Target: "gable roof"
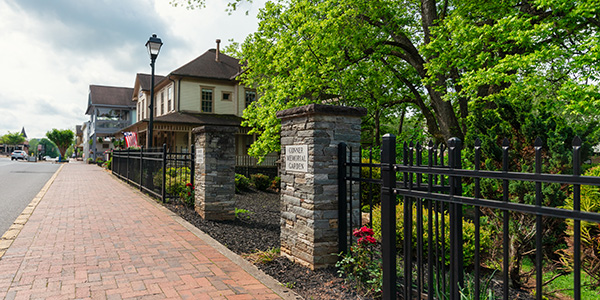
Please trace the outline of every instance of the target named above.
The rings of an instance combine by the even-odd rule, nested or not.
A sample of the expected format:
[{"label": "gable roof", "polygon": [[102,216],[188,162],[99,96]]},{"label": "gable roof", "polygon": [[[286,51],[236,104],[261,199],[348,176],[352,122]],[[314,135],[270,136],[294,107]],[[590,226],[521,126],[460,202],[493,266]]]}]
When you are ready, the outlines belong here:
[{"label": "gable roof", "polygon": [[91,113],[91,107],[96,105],[103,106],[127,107],[132,108],[136,106],[132,103],[133,88],[118,87],[106,86],[94,85],[90,85],[89,98],[88,103],[88,107],[86,111],[86,115]]},{"label": "gable roof", "polygon": [[[137,73],[137,80],[139,81],[140,87],[142,91],[150,91],[151,89],[151,74],[139,73]],[[166,78],[165,76],[155,74],[155,86],[160,82]]]},{"label": "gable roof", "polygon": [[240,72],[240,67],[239,60],[219,52],[219,61],[216,60],[216,49],[209,49],[205,53],[179,68],[171,72],[171,75],[194,77],[225,80],[234,80],[236,75]]}]

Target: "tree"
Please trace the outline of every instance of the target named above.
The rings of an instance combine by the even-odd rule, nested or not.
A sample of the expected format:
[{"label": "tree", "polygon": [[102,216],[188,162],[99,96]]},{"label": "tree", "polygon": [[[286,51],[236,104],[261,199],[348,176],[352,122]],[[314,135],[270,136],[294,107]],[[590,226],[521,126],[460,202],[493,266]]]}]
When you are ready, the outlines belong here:
[{"label": "tree", "polygon": [[[570,143],[575,134],[592,144],[597,142],[600,105],[600,93],[597,83],[600,73],[600,8],[594,0],[525,0],[493,1],[471,0],[407,0],[278,0],[268,2],[259,14],[260,24],[257,32],[249,36],[242,45],[240,54],[245,70],[241,77],[243,83],[258,90],[260,98],[244,111],[244,125],[253,127],[259,138],[251,147],[250,154],[260,156],[279,149],[279,121],[275,116],[276,111],[310,103],[331,103],[366,107],[372,116],[368,122],[376,129],[385,118],[400,117],[406,105],[416,110],[424,122],[429,136],[439,142],[445,142],[451,137],[459,137],[469,146],[478,138],[484,140],[484,154],[492,159],[485,162],[487,169],[496,169],[500,160],[499,145],[504,137],[511,138],[513,153],[510,164],[521,170],[532,158],[532,144],[536,136],[541,136],[552,159],[545,160],[545,170],[557,173],[565,171],[570,161]],[[529,186],[511,186],[511,200],[528,203],[531,199]],[[546,201],[552,206],[560,206],[566,195],[548,189]],[[516,285],[521,284],[518,264],[525,250],[514,255],[517,265],[511,266],[511,277]],[[511,242],[511,248],[520,249],[529,241]],[[493,186],[489,193],[499,193],[499,186]],[[186,2],[204,4],[203,0],[192,0]]]},{"label": "tree", "polygon": [[47,138],[53,142],[58,147],[60,154],[60,159],[65,158],[65,153],[67,149],[72,143],[75,135],[74,135],[73,131],[69,129],[61,130],[56,129],[52,129],[46,133]]},{"label": "tree", "polygon": [[[252,126],[261,135],[251,149],[251,154],[262,155],[278,150],[278,121],[273,114],[278,110],[314,102],[335,103],[367,107],[374,120],[381,116],[399,116],[400,104],[406,103],[417,109],[423,116],[429,135],[441,143],[454,136],[464,139],[469,128],[469,118],[475,106],[496,110],[495,101],[499,98],[526,94],[525,101],[548,96],[555,102],[560,102],[557,115],[579,123],[599,117],[593,115],[600,108],[598,90],[594,82],[598,75],[599,42],[597,8],[592,1],[546,0],[512,1],[460,1],[332,0],[294,0],[268,2],[259,15],[261,21],[257,32],[249,36],[243,44],[241,53],[246,69],[241,78],[245,84],[257,88],[261,97],[245,113],[245,125]],[[204,0],[187,1],[187,3],[203,5]],[[231,1],[234,6],[242,1]]]},{"label": "tree", "polygon": [[9,131],[7,134],[2,136],[2,143],[9,145],[16,145],[21,144],[25,142],[25,138],[19,133],[18,132],[12,133]]},{"label": "tree", "polygon": [[33,151],[37,150],[37,146],[41,144],[42,145],[44,145],[44,155],[46,155],[52,157],[58,157],[59,153],[55,144],[47,138],[37,139],[36,140],[35,138],[30,140],[30,149]]}]

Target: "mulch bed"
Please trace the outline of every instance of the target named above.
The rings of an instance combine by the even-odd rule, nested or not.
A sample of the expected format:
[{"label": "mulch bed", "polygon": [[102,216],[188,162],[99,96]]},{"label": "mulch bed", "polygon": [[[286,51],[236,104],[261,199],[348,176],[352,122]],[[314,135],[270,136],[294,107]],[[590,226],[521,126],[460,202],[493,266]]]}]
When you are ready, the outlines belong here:
[{"label": "mulch bed", "polygon": [[[165,206],[234,252],[252,261],[251,256],[259,251],[267,251],[280,247],[280,202],[278,194],[252,190],[235,195],[237,218],[232,221],[208,221],[203,219],[192,209],[178,203],[167,203]],[[279,256],[268,262],[253,262],[258,268],[295,292],[306,299],[371,299],[371,298],[358,295],[352,283],[345,283],[343,279],[338,277],[336,268],[323,269],[314,271],[294,263],[283,257]],[[511,299],[528,300],[534,298],[527,293],[510,289]],[[493,289],[497,297],[502,294],[501,284],[494,280]]]},{"label": "mulch bed", "polygon": [[[239,217],[232,221],[208,221],[203,219],[192,209],[177,203],[167,203],[165,206],[234,252],[243,256],[261,251],[266,251],[280,247],[280,206],[279,195],[274,193],[267,193],[254,190],[235,195],[236,207]],[[283,257],[279,256],[272,261],[265,263],[254,263],[258,268],[306,299],[368,299],[358,295],[351,285],[345,284],[343,279],[339,278],[335,268],[331,268],[314,271],[294,263]]]}]

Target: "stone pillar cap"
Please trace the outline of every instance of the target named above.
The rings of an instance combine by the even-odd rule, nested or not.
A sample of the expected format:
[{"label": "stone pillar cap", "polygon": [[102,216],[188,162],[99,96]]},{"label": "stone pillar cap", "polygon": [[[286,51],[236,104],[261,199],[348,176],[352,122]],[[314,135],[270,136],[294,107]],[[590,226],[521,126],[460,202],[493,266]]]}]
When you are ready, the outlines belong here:
[{"label": "stone pillar cap", "polygon": [[276,117],[280,119],[296,117],[304,115],[319,114],[327,115],[350,116],[361,117],[366,115],[368,111],[364,108],[362,108],[343,106],[338,106],[319,104],[311,104],[303,106],[296,107],[276,112]]}]

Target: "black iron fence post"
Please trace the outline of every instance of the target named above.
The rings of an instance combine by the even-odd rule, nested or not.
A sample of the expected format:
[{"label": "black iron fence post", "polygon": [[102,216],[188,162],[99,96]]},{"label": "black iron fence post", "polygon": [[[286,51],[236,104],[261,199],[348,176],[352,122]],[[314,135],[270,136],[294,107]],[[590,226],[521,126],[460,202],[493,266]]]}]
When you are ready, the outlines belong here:
[{"label": "black iron fence post", "polygon": [[[382,144],[381,167],[382,188],[381,192],[382,246],[383,282],[383,299],[389,300],[396,299],[396,236],[395,232],[396,220],[395,212],[396,198],[394,192],[396,185],[396,174],[394,166],[396,162],[396,136],[389,134],[383,135]],[[410,289],[410,287],[405,286],[405,289]],[[410,274],[405,274],[405,276],[410,276]]]},{"label": "black iron fence post", "polygon": [[346,149],[347,145],[343,142],[338,144],[338,252],[345,255],[348,251],[347,228],[347,204],[346,167],[346,163],[347,153]]},{"label": "black iron fence post", "polygon": [[[509,266],[510,261],[509,254],[509,245],[509,222],[510,212],[507,210],[503,210],[503,279],[503,300],[509,300]],[[508,150],[510,145],[510,143],[506,137],[502,144],[502,166],[503,164],[502,170],[504,173],[508,172],[509,166],[509,154]],[[503,202],[509,202],[509,180],[504,179],[502,183],[503,197]]]},{"label": "black iron fence post", "polygon": [[[581,299],[581,220],[574,220],[574,239],[573,243],[574,247],[573,251],[574,255],[574,294],[574,299],[577,300]],[[573,153],[573,176],[580,176],[581,172],[581,148],[582,142],[580,138],[576,136],[572,141]],[[581,210],[580,203],[581,188],[579,184],[573,184],[573,211],[578,212]]]},{"label": "black iron fence post", "polygon": [[162,151],[162,180],[161,195],[161,199],[163,203],[165,203],[166,195],[166,182],[167,154],[167,149],[166,144],[163,144]]},{"label": "black iron fence post", "polygon": [[[462,204],[452,203],[450,205],[450,257],[451,261],[450,284],[450,289],[451,299],[460,299],[460,290],[463,286],[463,245],[462,222]],[[461,159],[462,141],[457,138],[452,138],[448,141],[449,155],[449,164],[451,169],[462,169]],[[454,175],[450,177],[450,196],[462,196],[462,184],[460,176]]]},{"label": "black iron fence post", "polygon": [[143,152],[144,148],[142,147],[141,146],[139,154],[140,162],[140,177],[139,186],[141,192],[143,189],[143,184],[144,180],[143,175]]},{"label": "black iron fence post", "polygon": [[[543,256],[542,249],[543,243],[542,234],[543,230],[542,217],[539,213],[536,216],[536,232],[535,236],[536,248],[536,296],[536,300],[542,300],[543,296],[542,290],[543,278]],[[539,175],[542,173],[542,149],[543,143],[540,137],[537,137],[535,141],[535,173]],[[542,208],[542,183],[538,181],[535,184],[535,206]]]},{"label": "black iron fence post", "polygon": [[195,188],[195,144],[193,144],[191,145],[190,164],[191,165],[190,170],[191,174],[190,175],[190,183],[194,185]]}]

